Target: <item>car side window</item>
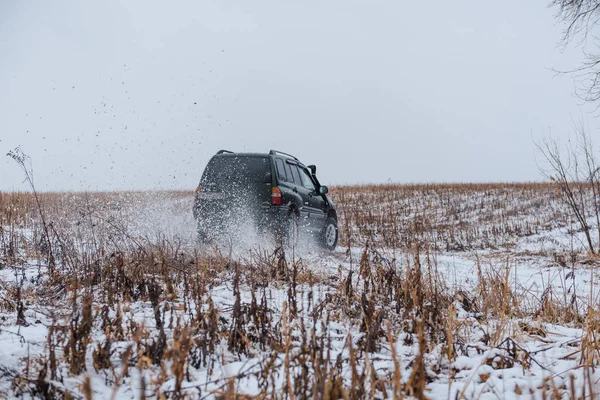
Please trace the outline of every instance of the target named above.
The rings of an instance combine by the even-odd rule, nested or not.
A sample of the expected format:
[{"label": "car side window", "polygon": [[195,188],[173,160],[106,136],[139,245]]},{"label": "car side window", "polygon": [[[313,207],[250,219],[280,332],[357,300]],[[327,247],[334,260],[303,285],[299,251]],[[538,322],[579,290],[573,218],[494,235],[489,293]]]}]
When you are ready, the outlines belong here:
[{"label": "car side window", "polygon": [[289,182],[289,180],[287,176],[283,160],[279,159],[276,159],[276,166],[279,179],[280,180],[284,182]]},{"label": "car side window", "polygon": [[302,182],[299,174],[297,166],[292,164],[288,164],[288,166],[291,170],[293,178],[295,184],[299,186],[302,186]]},{"label": "car side window", "polygon": [[303,168],[299,167],[298,168],[300,173],[300,177],[302,182],[302,186],[307,189],[311,191],[316,191],[316,187],[309,174],[307,170]]},{"label": "car side window", "polygon": [[288,182],[293,183],[294,183],[294,180],[292,172],[292,165],[288,164],[289,163],[284,163],[285,168],[288,178]]}]

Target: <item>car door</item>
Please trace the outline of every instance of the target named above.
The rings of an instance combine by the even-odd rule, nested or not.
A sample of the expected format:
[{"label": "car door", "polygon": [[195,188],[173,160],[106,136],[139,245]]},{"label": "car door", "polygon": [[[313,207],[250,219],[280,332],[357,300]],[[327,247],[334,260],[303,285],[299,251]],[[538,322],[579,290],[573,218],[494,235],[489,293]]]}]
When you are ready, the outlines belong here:
[{"label": "car door", "polygon": [[326,216],[326,204],[323,196],[318,193],[318,189],[316,184],[313,180],[311,175],[307,168],[299,164],[297,166],[303,188],[308,191],[308,198],[309,202],[308,206],[309,210],[309,217],[311,229],[315,231],[319,231],[324,227]]},{"label": "car door", "polygon": [[301,199],[302,203],[299,208],[300,217],[299,221],[299,225],[305,227],[309,225],[310,209],[310,201],[309,190],[303,187],[302,182],[296,161],[286,160],[286,166],[288,173],[288,177],[292,176],[293,184],[292,189],[294,193],[298,195]]}]

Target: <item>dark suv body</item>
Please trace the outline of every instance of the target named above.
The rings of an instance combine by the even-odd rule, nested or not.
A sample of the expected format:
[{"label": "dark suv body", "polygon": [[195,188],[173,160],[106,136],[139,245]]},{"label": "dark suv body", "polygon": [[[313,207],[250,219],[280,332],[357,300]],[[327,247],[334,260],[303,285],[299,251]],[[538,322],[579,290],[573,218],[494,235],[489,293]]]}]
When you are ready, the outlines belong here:
[{"label": "dark suv body", "polygon": [[267,154],[255,153],[237,153],[220,150],[207,164],[196,192],[193,210],[201,239],[209,239],[220,234],[226,227],[227,221],[249,219],[262,231],[268,230],[287,238],[300,232],[307,233],[318,239],[323,246],[329,249],[334,249],[337,243],[337,216],[334,203],[326,196],[328,188],[320,184],[316,176],[316,166],[306,166],[295,157],[284,153],[272,150]]}]

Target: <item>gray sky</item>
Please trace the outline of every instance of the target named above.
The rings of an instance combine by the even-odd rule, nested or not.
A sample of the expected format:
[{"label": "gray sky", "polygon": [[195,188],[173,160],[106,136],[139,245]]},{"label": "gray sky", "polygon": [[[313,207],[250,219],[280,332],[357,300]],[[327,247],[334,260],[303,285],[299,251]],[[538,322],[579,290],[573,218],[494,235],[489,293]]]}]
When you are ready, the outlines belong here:
[{"label": "gray sky", "polygon": [[293,153],[306,163],[317,163],[322,183],[540,180],[532,141],[551,131],[554,137],[566,137],[572,129],[572,119],[585,116],[595,135],[596,122],[574,96],[573,77],[556,75],[550,70],[574,68],[583,60],[579,49],[561,52],[557,45],[562,31],[546,1],[515,0],[484,2],[479,0],[410,2],[396,0],[272,1],[254,0],[167,2],[109,0],[101,2],[0,1],[0,190],[25,190],[19,167],[4,154],[18,145],[31,156],[38,190],[195,188],[207,159],[220,148],[242,151],[266,151],[272,148]]}]

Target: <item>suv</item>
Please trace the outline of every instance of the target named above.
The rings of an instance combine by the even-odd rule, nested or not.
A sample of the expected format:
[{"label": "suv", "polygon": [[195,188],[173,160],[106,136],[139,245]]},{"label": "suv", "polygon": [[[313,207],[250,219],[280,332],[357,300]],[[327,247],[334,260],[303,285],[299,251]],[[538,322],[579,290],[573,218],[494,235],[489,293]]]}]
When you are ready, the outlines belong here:
[{"label": "suv", "polygon": [[227,223],[236,225],[249,219],[262,231],[274,232],[279,238],[288,240],[297,238],[299,232],[305,232],[316,238],[327,249],[334,250],[338,239],[337,216],[334,203],[326,196],[329,188],[320,184],[316,176],[316,169],[314,165],[305,166],[296,157],[272,149],[268,154],[256,153],[236,153],[226,150],[220,150],[208,162],[196,191],[193,212],[198,225],[199,238],[205,241],[217,236],[227,229]]}]

